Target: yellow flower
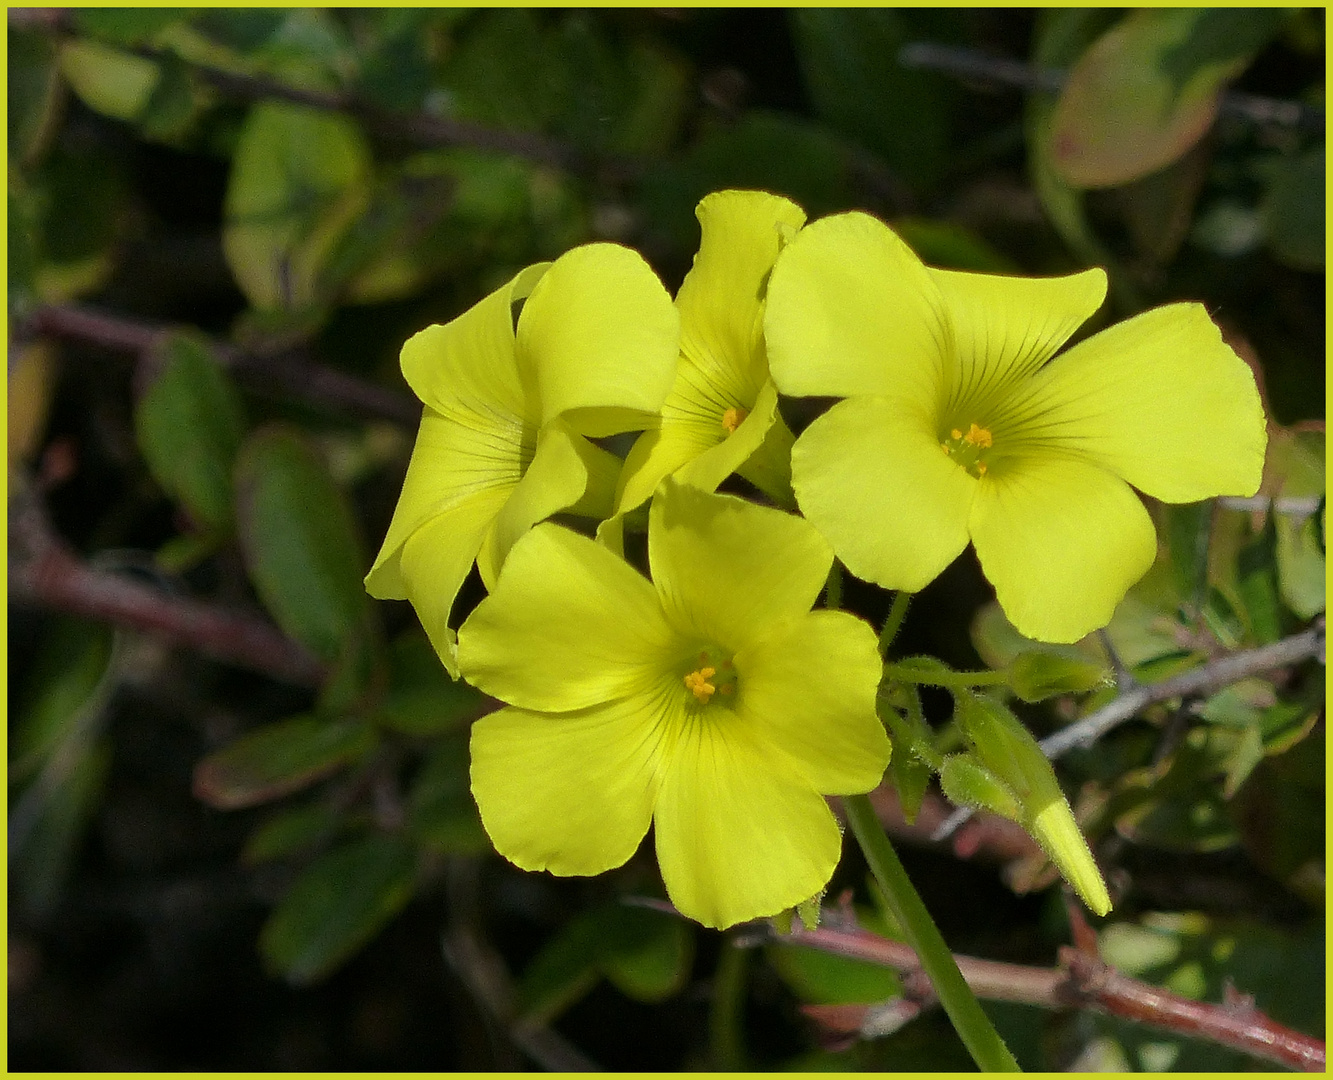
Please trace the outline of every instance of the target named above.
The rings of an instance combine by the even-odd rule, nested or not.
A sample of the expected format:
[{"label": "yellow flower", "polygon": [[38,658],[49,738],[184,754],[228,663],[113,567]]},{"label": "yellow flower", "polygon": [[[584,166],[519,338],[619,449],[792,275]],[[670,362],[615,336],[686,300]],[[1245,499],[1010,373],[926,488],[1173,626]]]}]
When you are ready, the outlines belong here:
[{"label": "yellow flower", "polygon": [[722,927],[789,909],[824,889],[839,859],[842,836],[822,795],[860,793],[877,786],[889,758],[889,743],[874,708],[881,664],[870,626],[843,611],[810,611],[831,566],[832,552],[815,530],[799,517],[667,480],[653,499],[649,515],[650,582],[606,547],[552,524],[539,525],[515,545],[496,585],[459,631],[459,666],[469,682],[512,706],[479,720],[472,729],[472,790],[495,849],[522,868],[571,875],[593,875],[625,863],[654,824],[657,854],[668,893],[678,910],[708,926]]},{"label": "yellow flower", "polygon": [[1266,442],[1265,420],[1252,373],[1227,345],[1201,304],[1171,303],[1119,323],[1051,357],[1104,300],[1107,279],[1101,269],[1045,280],[928,269],[886,225],[863,213],[848,213],[817,221],[796,235],[774,267],[767,296],[766,333],[772,377],[783,394],[843,397],[804,431],[792,451],[793,484],[800,507],[854,574],[888,588],[916,591],[925,586],[971,542],[1008,618],[1026,637],[1068,643],[1107,623],[1117,603],[1152,563],[1157,548],[1151,519],[1132,487],[1165,502],[1187,502],[1219,495],[1252,495],[1260,482]]},{"label": "yellow flower", "polygon": [[493,584],[511,546],[535,523],[563,509],[603,517],[610,512],[620,462],[588,439],[643,428],[654,419],[670,388],[678,349],[679,317],[659,279],[637,253],[613,244],[588,244],[569,251],[553,263],[533,265],[451,323],[428,327],[406,342],[400,358],[405,379],[426,406],[401,496],[380,552],[365,581],[373,597],[410,599],[445,666],[457,678],[455,634],[447,622],[456,596],[475,559],[487,588]]},{"label": "yellow flower", "polygon": [[616,519],[648,500],[661,480],[669,474],[710,492],[736,470],[779,502],[794,506],[790,487],[789,454],[793,438],[777,411],[777,393],[769,377],[762,330],[764,289],[784,235],[793,235],[805,221],[804,212],[790,200],[763,192],[727,190],[706,195],[695,210],[701,226],[700,248],[675,300],[681,319],[680,355],[674,385],[663,406],[660,419],[639,437],[626,459],[616,495]]}]

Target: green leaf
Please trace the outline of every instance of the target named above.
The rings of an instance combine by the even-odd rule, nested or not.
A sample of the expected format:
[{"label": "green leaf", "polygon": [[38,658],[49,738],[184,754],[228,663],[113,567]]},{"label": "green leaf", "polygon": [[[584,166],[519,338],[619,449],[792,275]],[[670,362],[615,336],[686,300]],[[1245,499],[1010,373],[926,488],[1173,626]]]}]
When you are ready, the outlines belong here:
[{"label": "green leaf", "polygon": [[680,991],[689,979],[694,951],[693,931],[683,919],[663,913],[617,903],[605,908],[600,966],[609,981],[628,997],[650,1004],[662,1002]]},{"label": "green leaf", "polygon": [[[1050,221],[1067,246],[1085,264],[1112,267],[1110,255],[1096,237],[1086,215],[1083,192],[1069,185],[1057,170],[1053,156],[1052,131],[1056,107],[1056,100],[1048,94],[1034,93],[1029,96],[1024,122],[1028,153],[1028,168],[1034,188]],[[1038,12],[1031,61],[1037,69],[1067,69],[1096,37],[1117,17],[1117,13],[1103,9],[1072,8],[1060,9],[1050,8]],[[1113,289],[1120,275],[1112,273],[1111,280]]]},{"label": "green leaf", "polygon": [[113,270],[113,255],[127,220],[127,186],[124,175],[124,158],[96,141],[58,140],[40,166],[36,180],[42,201],[41,226],[36,284],[40,298],[48,302],[65,302],[100,286]]},{"label": "green leaf", "polygon": [[653,170],[645,177],[641,190],[641,204],[652,225],[681,247],[692,250],[698,241],[698,225],[693,213],[697,203],[706,193],[726,188],[759,188],[789,197],[803,207],[811,218],[855,204],[856,198],[849,174],[853,153],[843,141],[825,129],[784,114],[752,109],[733,125],[715,128],[703,134],[682,157]]},{"label": "green leaf", "polygon": [[925,218],[909,217],[893,219],[892,228],[913,250],[921,260],[933,266],[983,273],[1020,274],[1020,268],[1011,260],[974,231],[959,223]]},{"label": "green leaf", "polygon": [[[882,1002],[903,994],[902,983],[896,972],[886,966],[843,957],[821,950],[783,941],[766,946],[765,955],[785,984],[803,1001],[818,1004],[869,1004]],[[872,908],[856,907],[857,922],[863,928],[887,937],[900,938],[889,933],[883,918]]]},{"label": "green leaf", "polygon": [[60,62],[62,74],[82,101],[94,111],[121,121],[134,121],[146,106],[158,81],[160,68],[155,62],[95,41],[75,39],[67,42],[61,47]]},{"label": "green leaf", "polygon": [[525,969],[516,987],[516,1012],[523,1020],[538,1024],[547,1023],[565,1011],[595,987],[601,976],[598,964],[601,938],[600,918],[607,912],[604,905],[574,918],[546,943]]},{"label": "green leaf", "polygon": [[426,637],[418,631],[409,631],[395,640],[389,648],[389,688],[377,719],[384,727],[411,737],[428,738],[459,730],[482,712],[488,700],[481,692],[461,681],[456,682],[448,675]]},{"label": "green leaf", "polygon": [[1256,537],[1240,551],[1237,566],[1237,584],[1240,597],[1244,605],[1250,636],[1259,643],[1266,644],[1278,640],[1282,633],[1275,556],[1275,533],[1271,514],[1264,527]]},{"label": "green leaf", "polygon": [[465,734],[458,733],[440,740],[426,759],[413,781],[408,796],[408,827],[413,836],[425,846],[442,854],[482,854],[492,849],[482,824],[470,787],[468,741]]},{"label": "green leaf", "polygon": [[[1325,610],[1326,588],[1324,545],[1318,512],[1305,515],[1275,511],[1272,516],[1276,535],[1276,562],[1279,587],[1283,601],[1300,619],[1310,619]],[[1274,486],[1276,498],[1303,498],[1322,497],[1325,492],[1325,433],[1321,429],[1303,428],[1298,429],[1280,428],[1272,431],[1266,465],[1270,475],[1277,478]],[[1271,486],[1266,479],[1265,490]]]},{"label": "green leaf", "polygon": [[953,754],[945,757],[940,774],[941,788],[948,799],[958,805],[987,810],[1014,821],[1021,821],[1023,812],[1015,793],[996,775],[970,754]]},{"label": "green leaf", "polygon": [[1302,154],[1274,159],[1270,164],[1267,189],[1260,204],[1260,217],[1269,243],[1277,259],[1300,270],[1321,271],[1325,264],[1325,151],[1323,145]]},{"label": "green leaf", "polygon": [[344,819],[343,813],[331,806],[321,802],[307,806],[281,810],[254,830],[247,839],[240,856],[243,863],[253,866],[261,863],[304,853],[330,839],[338,830]]},{"label": "green leaf", "polygon": [[1056,107],[1051,138],[1055,165],[1067,182],[1083,188],[1114,186],[1145,176],[1178,159],[1206,133],[1215,118],[1221,91],[1277,31],[1284,14],[1274,9],[1157,9],[1134,10],[1093,44],[1070,71]]},{"label": "green leaf", "polygon": [[875,8],[812,8],[793,8],[790,19],[802,77],[818,116],[833,129],[883,158],[903,178],[917,188],[926,188],[937,181],[950,165],[952,105],[958,93],[953,82],[940,74],[901,67],[898,52],[911,40],[950,38],[951,23],[928,11]]},{"label": "green leaf", "polygon": [[179,22],[189,21],[195,13],[190,9],[162,7],[118,8],[81,7],[70,9],[70,20],[78,31],[108,44],[130,47],[147,44],[161,31]]},{"label": "green leaf", "polygon": [[11,780],[31,774],[56,748],[69,739],[91,712],[102,709],[111,688],[109,677],[115,632],[106,624],[58,615],[42,640],[15,716],[11,752]]},{"label": "green leaf", "polygon": [[136,439],[152,475],[168,494],[181,503],[200,524],[219,527],[229,522],[233,512],[232,467],[245,429],[239,395],[206,346],[199,339],[183,334],[173,334],[154,351],[134,414]]},{"label": "green leaf", "polygon": [[1198,611],[1202,605],[1207,585],[1209,549],[1215,506],[1213,499],[1196,503],[1165,506],[1166,539],[1176,591],[1190,611]]},{"label": "green leaf", "polygon": [[301,309],[327,301],[341,282],[329,280],[325,264],[341,238],[369,204],[371,184],[371,153],[357,125],[347,117],[294,104],[270,102],[254,106],[244,123],[235,150],[225,203],[223,246],[229,266],[250,303],[258,309]]},{"label": "green leaf", "polygon": [[[47,790],[39,790],[40,778],[22,793],[10,810],[9,823],[12,839],[9,847],[11,895],[29,919],[42,919],[57,904],[70,874],[79,845],[101,799],[110,769],[111,747],[108,739],[84,742],[77,740],[68,745],[69,759],[62,769],[59,781]],[[36,816],[22,836],[15,838],[16,812],[29,798],[38,800],[34,807]]]},{"label": "green leaf", "polygon": [[970,637],[974,647],[986,665],[995,670],[1007,669],[1021,654],[1038,653],[1067,660],[1073,663],[1096,663],[1104,665],[1105,653],[1095,638],[1089,637],[1075,644],[1059,644],[1040,642],[1026,637],[1017,631],[996,602],[992,601],[982,606],[975,615],[970,628]]},{"label": "green leaf", "polygon": [[217,809],[236,809],[261,804],[301,789],[363,757],[374,748],[376,741],[373,729],[358,719],[329,720],[303,715],[274,723],[245,735],[203,759],[195,768],[193,789],[197,797]]},{"label": "green leaf", "polygon": [[311,984],[325,977],[369,941],[412,898],[416,874],[416,851],[400,837],[379,834],[346,843],[320,857],[302,874],[265,923],[258,942],[266,967],[297,985]]},{"label": "green leaf", "polygon": [[1111,673],[1105,664],[1043,652],[1033,651],[1023,653],[1016,657],[1007,670],[1007,681],[1018,697],[1025,702],[1037,702],[1056,695],[1085,693],[1100,686],[1109,685],[1112,679]]},{"label": "green leaf", "polygon": [[235,475],[238,534],[250,574],[259,597],[284,631],[329,661],[337,657],[363,619],[368,605],[361,581],[365,566],[354,521],[344,498],[303,438],[295,431],[276,425],[251,433],[238,454]]},{"label": "green leaf", "polygon": [[19,29],[11,25],[8,29],[8,136],[11,159],[27,165],[35,161],[55,130],[60,96],[60,81],[57,47],[48,35]]}]

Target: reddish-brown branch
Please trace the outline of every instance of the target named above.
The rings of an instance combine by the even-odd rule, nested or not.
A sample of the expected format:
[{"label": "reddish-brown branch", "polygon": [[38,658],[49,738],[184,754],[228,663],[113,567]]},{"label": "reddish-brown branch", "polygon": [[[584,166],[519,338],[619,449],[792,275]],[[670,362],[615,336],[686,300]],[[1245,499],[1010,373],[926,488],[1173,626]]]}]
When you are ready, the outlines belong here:
[{"label": "reddish-brown branch", "polygon": [[[314,363],[294,353],[261,356],[215,340],[208,343],[212,353],[222,365],[252,388],[298,399],[359,417],[386,419],[414,428],[420,420],[421,404],[407,395]],[[175,329],[169,325],[134,319],[77,305],[48,305],[37,308],[25,320],[20,333],[84,342],[115,350],[141,355],[159,344]]]},{"label": "reddish-brown branch", "polygon": [[[1324,1042],[1277,1023],[1257,1010],[1247,998],[1212,1004],[1185,998],[1126,976],[1088,953],[1067,947],[1061,950],[1059,968],[1037,968],[958,955],[955,959],[965,979],[979,998],[1022,1003],[1047,1008],[1083,1008],[1226,1046],[1298,1071],[1323,1071],[1326,1064]],[[921,979],[919,962],[911,947],[852,926],[839,925],[839,915],[833,914],[830,923],[811,931],[796,926],[790,935],[776,937],[779,943],[811,947],[836,955],[883,965],[904,974],[905,995],[919,1007],[931,1001],[928,981]],[[806,1012],[837,1035],[881,1035],[901,1013],[886,1002],[886,1006],[806,1006]]]},{"label": "reddish-brown branch", "polygon": [[21,492],[11,497],[9,588],[10,602],[33,604],[159,636],[217,659],[296,685],[318,687],[325,674],[321,660],[268,623],[247,614],[172,595],[142,583],[85,564],[54,533],[32,494]]}]

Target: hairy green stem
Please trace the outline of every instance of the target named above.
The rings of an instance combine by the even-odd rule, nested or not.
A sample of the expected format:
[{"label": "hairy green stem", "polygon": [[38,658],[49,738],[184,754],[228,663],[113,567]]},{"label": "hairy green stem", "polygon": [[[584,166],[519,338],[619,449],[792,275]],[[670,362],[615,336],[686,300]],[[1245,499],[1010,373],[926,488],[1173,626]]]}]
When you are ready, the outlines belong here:
[{"label": "hairy green stem", "polygon": [[882,889],[893,915],[916,953],[946,1013],[979,1068],[984,1071],[1021,1071],[961,974],[952,954],[897,857],[866,795],[843,796],[849,823],[875,877]]},{"label": "hairy green stem", "polygon": [[894,596],[889,613],[887,617],[879,638],[879,649],[881,656],[887,657],[888,651],[904,619],[913,593],[899,590]]},{"label": "hairy green stem", "polygon": [[1002,684],[1008,680],[1007,671],[997,671],[955,672],[942,669],[917,669],[910,666],[887,664],[885,668],[885,674],[888,678],[907,683],[942,687],[952,689],[968,689],[979,686]]}]

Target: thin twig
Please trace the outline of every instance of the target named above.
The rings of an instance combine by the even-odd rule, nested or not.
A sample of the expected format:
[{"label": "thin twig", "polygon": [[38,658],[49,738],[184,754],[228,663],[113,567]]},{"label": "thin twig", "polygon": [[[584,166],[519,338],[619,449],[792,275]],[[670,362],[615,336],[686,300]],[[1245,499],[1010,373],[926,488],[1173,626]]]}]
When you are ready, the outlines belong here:
[{"label": "thin twig", "polygon": [[[255,389],[275,392],[362,418],[384,419],[415,428],[421,418],[421,404],[410,396],[311,362],[293,353],[273,355],[248,352],[213,339],[207,345],[219,363]],[[17,335],[28,334],[85,342],[139,355],[152,350],[177,329],[169,325],[131,318],[77,305],[45,305],[34,310],[19,329]]]},{"label": "thin twig", "polygon": [[[993,56],[975,49],[925,42],[904,45],[898,56],[899,64],[904,68],[936,71],[963,79],[988,82],[1031,91],[1055,93],[1063,87],[1068,74],[1060,69],[1036,68],[1010,59]],[[1322,131],[1325,125],[1324,110],[1295,101],[1280,100],[1230,90],[1221,96],[1219,112],[1259,125]]]},{"label": "thin twig", "polygon": [[323,662],[269,623],[242,612],[228,611],[216,605],[170,595],[159,589],[87,565],[55,534],[35,494],[21,491],[10,495],[9,597],[14,602],[36,605],[163,637],[170,642],[287,683],[312,687],[320,685],[325,674]]},{"label": "thin twig", "polygon": [[1109,731],[1132,718],[1148,705],[1178,697],[1184,697],[1228,686],[1248,677],[1315,658],[1323,662],[1325,627],[1321,617],[1316,623],[1304,631],[1271,644],[1228,654],[1199,667],[1150,685],[1135,685],[1107,705],[1041,741],[1040,746],[1049,758],[1055,759],[1074,747],[1088,746]]},{"label": "thin twig", "polygon": [[[1316,658],[1323,664],[1325,623],[1322,618],[1305,631],[1271,644],[1229,654],[1202,666],[1153,684],[1144,685],[1130,678],[1128,682],[1117,680],[1122,692],[1111,703],[1038,742],[1039,747],[1053,761],[1075,747],[1087,747],[1114,728],[1130,720],[1150,704],[1222,688],[1262,672]],[[932,842],[942,842],[972,817],[974,811],[971,807],[958,807],[931,835]]]},{"label": "thin twig", "polygon": [[1290,496],[1282,497],[1255,496],[1251,497],[1218,497],[1217,504],[1224,509],[1244,511],[1270,511],[1278,514],[1300,518],[1307,517],[1317,512],[1323,500],[1321,496]]},{"label": "thin twig", "polygon": [[[1297,1070],[1322,1071],[1325,1066],[1324,1042],[1271,1020],[1246,999],[1213,1004],[1192,1000],[1125,976],[1098,958],[1076,948],[1064,947],[1059,952],[1060,967],[1040,968],[957,955],[954,960],[977,997],[1054,1009],[1077,1007],[1163,1029],[1177,1035],[1210,1041]],[[811,947],[824,952],[889,967],[905,976],[906,997],[920,1006],[929,1002],[929,989],[919,977],[920,964],[911,947],[852,926],[824,925],[810,931],[796,925],[789,935],[770,934],[768,940],[784,945]],[[884,1032],[883,1006],[807,1006],[807,1014],[830,1021],[843,1033],[851,1029],[866,1038]]]}]

